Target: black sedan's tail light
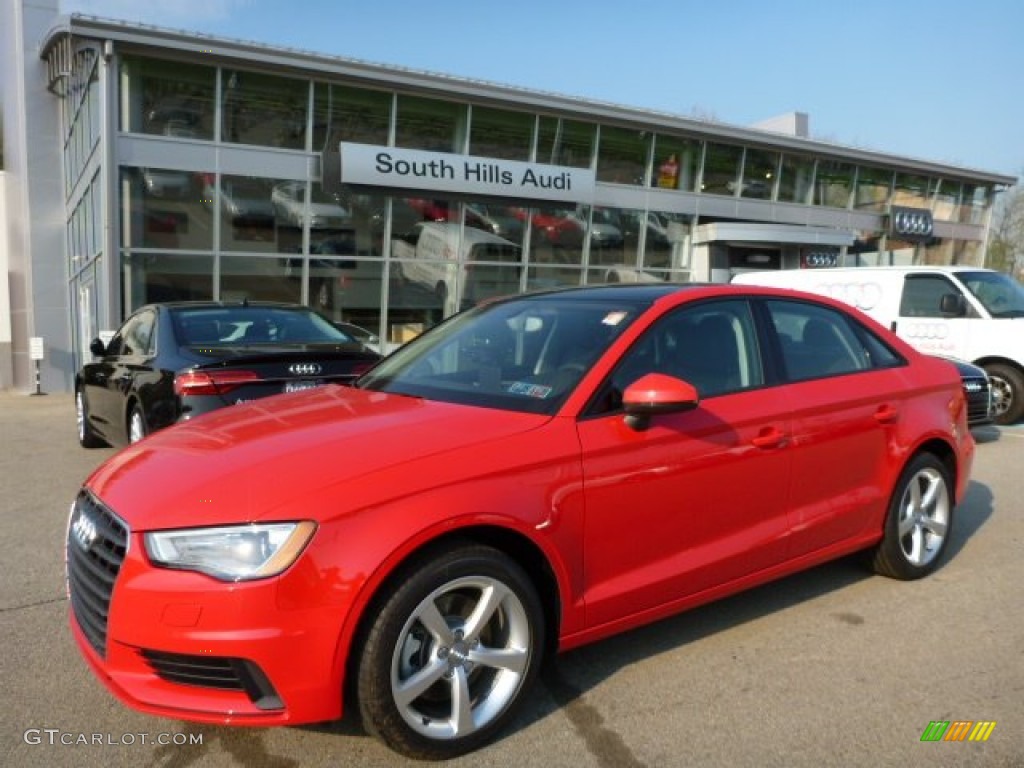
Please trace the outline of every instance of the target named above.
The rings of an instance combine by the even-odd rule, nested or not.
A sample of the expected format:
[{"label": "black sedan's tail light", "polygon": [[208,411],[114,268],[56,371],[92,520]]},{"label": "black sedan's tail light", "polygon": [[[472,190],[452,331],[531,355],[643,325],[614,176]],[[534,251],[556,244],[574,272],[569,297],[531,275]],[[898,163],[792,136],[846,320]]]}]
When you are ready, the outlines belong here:
[{"label": "black sedan's tail light", "polygon": [[174,391],[179,396],[224,395],[240,386],[262,379],[256,372],[247,370],[220,370],[218,371],[189,371],[177,374],[174,381]]}]

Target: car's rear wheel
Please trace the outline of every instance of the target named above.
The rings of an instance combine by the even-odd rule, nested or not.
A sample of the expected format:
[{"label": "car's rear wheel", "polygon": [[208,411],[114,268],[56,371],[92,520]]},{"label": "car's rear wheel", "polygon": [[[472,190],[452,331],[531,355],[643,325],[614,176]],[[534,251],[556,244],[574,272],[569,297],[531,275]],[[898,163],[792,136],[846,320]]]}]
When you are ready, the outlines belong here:
[{"label": "car's rear wheel", "polygon": [[129,416],[128,427],[128,437],[130,443],[135,443],[141,440],[147,435],[148,431],[144,416],[140,405],[136,403],[132,408]]},{"label": "car's rear wheel", "polygon": [[421,561],[398,581],[382,605],[367,634],[357,673],[357,695],[364,726],[392,749],[416,759],[444,759],[466,753],[484,744],[509,718],[528,690],[537,674],[544,641],[543,613],[535,588],[523,569],[502,553],[489,547],[466,545]]},{"label": "car's rear wheel", "polygon": [[81,389],[77,389],[75,394],[76,416],[78,439],[82,447],[89,448],[103,447],[106,443],[96,435],[89,421],[89,414],[87,401],[84,393]]},{"label": "car's rear wheel", "polygon": [[992,394],[993,417],[996,424],[1005,425],[1013,424],[1024,417],[1024,375],[1014,367],[1004,364],[994,363],[984,367],[989,377]]},{"label": "car's rear wheel", "polygon": [[947,467],[934,454],[924,453],[914,457],[903,471],[890,502],[883,538],[873,555],[872,567],[880,574],[899,579],[908,580],[923,577],[935,569],[948,542],[951,530],[954,505],[952,487]]}]

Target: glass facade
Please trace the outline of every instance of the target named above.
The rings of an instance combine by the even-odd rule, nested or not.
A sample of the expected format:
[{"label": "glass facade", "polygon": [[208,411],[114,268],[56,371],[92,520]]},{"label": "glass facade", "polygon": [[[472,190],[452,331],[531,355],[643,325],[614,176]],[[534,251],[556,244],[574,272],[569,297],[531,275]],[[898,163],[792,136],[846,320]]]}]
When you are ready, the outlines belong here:
[{"label": "glass facade", "polygon": [[[837,157],[709,138],[491,104],[182,61],[123,55],[116,71],[117,128],[123,135],[163,142],[159,168],[123,161],[115,172],[118,260],[123,314],[151,301],[174,299],[268,299],[306,302],[335,321],[359,324],[393,343],[401,343],[458,310],[495,295],[555,286],[690,279],[692,236],[699,223],[694,200],[730,197],[736,206],[785,204],[886,215],[892,205],[928,208],[939,221],[981,224],[991,202],[991,187],[853,162]],[[358,187],[341,183],[341,141],[591,170],[596,181],[637,201],[626,205],[499,199],[468,193]],[[69,192],[68,249],[73,275],[102,257],[101,195],[94,155],[102,120],[94,67],[77,101],[64,100],[66,179]],[[949,263],[975,254],[973,244],[948,241],[916,245],[886,241],[880,229],[860,234],[848,255],[860,264],[894,257]],[[188,153],[215,147],[243,158],[224,165],[211,154]],[[254,149],[292,164],[264,167]],[[763,221],[776,220],[766,206]]]}]

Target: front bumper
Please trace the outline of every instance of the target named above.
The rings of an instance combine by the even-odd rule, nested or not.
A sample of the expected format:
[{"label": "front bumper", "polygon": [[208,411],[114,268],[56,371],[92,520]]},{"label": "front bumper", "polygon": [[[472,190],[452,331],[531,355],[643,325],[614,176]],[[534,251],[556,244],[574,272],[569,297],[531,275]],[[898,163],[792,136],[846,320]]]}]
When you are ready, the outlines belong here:
[{"label": "front bumper", "polygon": [[[71,598],[70,625],[79,649],[97,676],[115,696],[134,709],[171,718],[210,723],[264,725],[293,724],[333,720],[341,717],[343,665],[339,656],[339,640],[347,607],[346,592],[317,570],[307,552],[283,575],[259,581],[227,583],[193,572],[154,568],[147,560],[141,534],[129,531],[123,559],[113,577],[106,606],[89,609],[88,580],[76,548],[74,512],[69,530],[69,590]],[[90,545],[102,550],[102,535]]]}]

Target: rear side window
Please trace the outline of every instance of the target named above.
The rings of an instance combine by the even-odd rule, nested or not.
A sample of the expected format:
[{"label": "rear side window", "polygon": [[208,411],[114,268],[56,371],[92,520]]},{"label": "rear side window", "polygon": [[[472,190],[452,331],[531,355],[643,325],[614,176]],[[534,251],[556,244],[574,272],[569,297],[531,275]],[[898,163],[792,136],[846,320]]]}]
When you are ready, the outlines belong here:
[{"label": "rear side window", "polygon": [[902,358],[876,335],[838,311],[810,303],[770,300],[766,304],[779,345],[788,380],[800,381],[841,375],[878,368],[894,367],[903,363]]}]

